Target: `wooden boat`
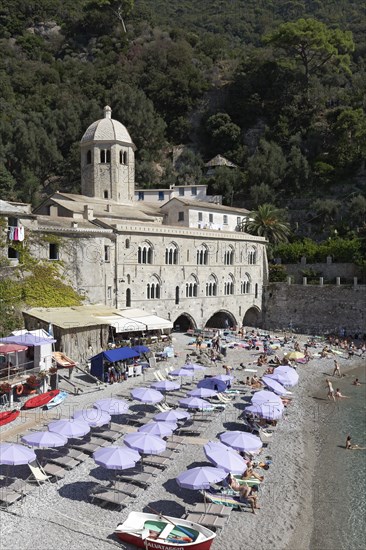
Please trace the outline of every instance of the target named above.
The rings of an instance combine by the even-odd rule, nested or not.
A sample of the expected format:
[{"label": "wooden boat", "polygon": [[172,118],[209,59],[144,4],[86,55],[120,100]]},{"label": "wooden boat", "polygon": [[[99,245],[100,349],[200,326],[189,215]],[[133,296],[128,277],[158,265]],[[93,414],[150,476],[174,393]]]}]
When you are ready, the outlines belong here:
[{"label": "wooden boat", "polygon": [[118,525],[115,531],[115,535],[121,540],[128,543],[147,550],[168,550],[172,549],[179,550],[189,549],[200,550],[208,550],[210,547],[216,535],[213,531],[196,523],[193,523],[184,519],[140,512],[131,512],[128,516],[125,522]]},{"label": "wooden boat", "polygon": [[7,424],[13,421],[19,416],[20,412],[19,410],[14,410],[10,411],[0,412],[0,426]]},{"label": "wooden boat", "polygon": [[60,390],[51,390],[51,391],[43,393],[29,399],[23,404],[22,409],[30,409],[44,406],[45,405],[60,393]]},{"label": "wooden boat", "polygon": [[60,393],[59,393],[47,403],[44,406],[45,409],[49,409],[53,408],[58,405],[62,403],[68,396],[69,395],[68,392],[64,391],[60,391]]},{"label": "wooden boat", "polygon": [[78,363],[74,361],[61,352],[53,352],[52,355],[54,360],[59,368],[70,368],[75,367]]}]

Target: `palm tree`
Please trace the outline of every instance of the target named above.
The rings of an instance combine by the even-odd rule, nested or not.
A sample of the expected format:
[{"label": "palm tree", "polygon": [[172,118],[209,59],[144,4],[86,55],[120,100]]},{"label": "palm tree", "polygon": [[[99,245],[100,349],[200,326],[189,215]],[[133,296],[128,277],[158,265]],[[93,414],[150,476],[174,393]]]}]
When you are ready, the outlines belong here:
[{"label": "palm tree", "polygon": [[289,224],[283,219],[283,212],[271,204],[264,204],[259,206],[257,210],[251,212],[250,217],[246,222],[243,230],[254,235],[262,236],[266,238],[270,244],[277,244],[281,242],[287,242],[291,231]]}]

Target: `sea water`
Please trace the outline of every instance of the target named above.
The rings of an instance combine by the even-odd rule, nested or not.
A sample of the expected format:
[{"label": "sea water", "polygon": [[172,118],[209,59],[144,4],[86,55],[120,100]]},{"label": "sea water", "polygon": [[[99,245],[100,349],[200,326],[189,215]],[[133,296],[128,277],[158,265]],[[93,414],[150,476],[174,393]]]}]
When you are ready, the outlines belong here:
[{"label": "sea water", "polygon": [[[313,422],[317,424],[316,446],[317,452],[317,464],[313,484],[313,499],[314,527],[310,546],[312,550],[365,550],[366,544],[366,361],[362,361],[359,368],[349,371],[343,378],[330,377],[334,388],[339,388],[342,394],[349,397],[332,402],[326,398],[327,390],[324,383],[324,392],[319,395]],[[364,450],[345,450],[346,436],[351,435],[352,443],[364,448]],[[351,385],[356,377],[361,382],[360,386]]]}]

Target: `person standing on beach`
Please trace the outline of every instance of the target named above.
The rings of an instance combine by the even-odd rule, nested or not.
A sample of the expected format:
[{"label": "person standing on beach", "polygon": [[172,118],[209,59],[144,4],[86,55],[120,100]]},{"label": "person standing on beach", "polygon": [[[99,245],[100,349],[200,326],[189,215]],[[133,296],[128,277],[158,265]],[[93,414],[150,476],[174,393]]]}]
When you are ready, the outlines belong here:
[{"label": "person standing on beach", "polygon": [[334,360],[334,367],[333,376],[338,375],[340,377],[341,377],[341,373],[339,364],[337,360],[335,358]]},{"label": "person standing on beach", "polygon": [[332,398],[334,402],[335,400],[335,394],[334,389],[330,380],[328,379],[326,379],[326,381],[328,389],[327,398],[330,399]]}]

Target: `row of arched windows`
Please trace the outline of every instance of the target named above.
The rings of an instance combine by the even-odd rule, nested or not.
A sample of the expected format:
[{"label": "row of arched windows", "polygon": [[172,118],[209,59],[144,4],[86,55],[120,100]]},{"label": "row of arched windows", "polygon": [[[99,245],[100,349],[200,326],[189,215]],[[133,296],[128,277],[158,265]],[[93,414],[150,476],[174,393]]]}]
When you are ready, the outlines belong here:
[{"label": "row of arched windows", "polygon": [[[144,242],[138,246],[138,264],[153,264],[153,248],[152,244],[148,242]],[[170,243],[165,250],[165,265],[177,265],[179,262],[179,251],[178,246],[174,243]],[[196,259],[197,265],[209,265],[209,250],[206,244],[201,244],[196,251]],[[224,265],[234,265],[235,259],[235,253],[234,249],[231,245],[225,250],[223,258]],[[257,249],[253,246],[248,252],[248,264],[253,265],[257,264]],[[188,256],[186,261],[189,261]]]},{"label": "row of arched windows", "polygon": [[[102,164],[106,164],[111,162],[111,150],[109,149],[100,149],[99,152],[99,162]],[[122,164],[126,165],[128,162],[128,156],[127,151],[124,151],[120,150],[119,153],[119,163]],[[86,157],[87,163],[87,164],[91,164],[92,162],[92,151],[88,149]]]},{"label": "row of arched windows", "polygon": [[[157,275],[153,275],[148,283],[147,282],[146,293],[147,299],[159,299],[161,295],[161,288],[162,284],[160,279]],[[192,273],[185,284],[185,297],[189,298],[198,296],[199,282],[196,276]],[[214,274],[211,274],[205,286],[205,296],[217,296],[219,286],[217,278]],[[229,274],[224,281],[222,287],[223,291],[223,295],[234,295],[235,291],[235,283],[233,275]],[[239,288],[241,294],[247,294],[251,293],[252,289],[251,279],[249,274],[245,274],[244,278],[241,280]],[[180,287],[176,287],[175,301],[178,305],[180,296]],[[258,294],[258,286],[256,283],[255,288],[255,298]]]}]

